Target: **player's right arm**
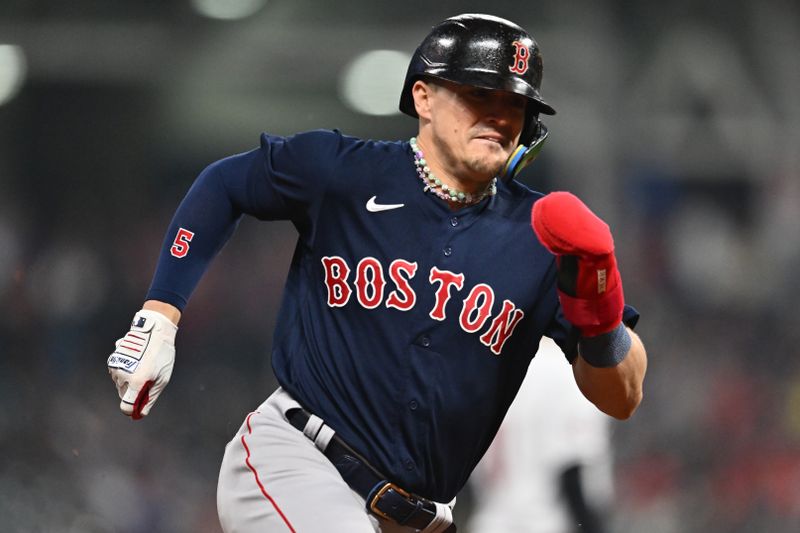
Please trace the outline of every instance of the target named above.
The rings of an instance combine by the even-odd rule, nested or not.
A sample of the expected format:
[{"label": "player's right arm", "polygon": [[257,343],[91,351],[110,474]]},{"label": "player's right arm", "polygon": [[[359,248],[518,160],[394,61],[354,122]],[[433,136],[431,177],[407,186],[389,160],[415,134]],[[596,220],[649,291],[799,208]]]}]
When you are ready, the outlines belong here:
[{"label": "player's right arm", "polygon": [[209,166],[199,175],[176,211],[164,239],[154,277],[142,309],[136,313],[127,334],[116,342],[114,352],[107,358],[108,371],[118,390],[121,411],[136,420],[146,416],[170,379],[175,357],[175,337],[182,312],[197,284],[213,259],[231,236],[243,213],[257,213],[252,200],[253,181],[263,177],[260,152],[255,151],[219,161]]},{"label": "player's right arm", "polygon": [[192,293],[213,259],[232,235],[242,215],[247,214],[263,220],[292,220],[296,226],[301,226],[312,199],[324,195],[327,165],[323,162],[332,160],[339,148],[341,137],[339,133],[318,131],[299,134],[290,138],[262,135],[261,148],[220,160],[205,168],[195,181],[176,211],[164,239],[153,280],[142,309],[135,315],[129,332],[116,342],[116,350],[108,357],[108,370],[117,387],[123,413],[136,419],[146,416],[171,376],[175,352],[174,343],[179,319]]}]

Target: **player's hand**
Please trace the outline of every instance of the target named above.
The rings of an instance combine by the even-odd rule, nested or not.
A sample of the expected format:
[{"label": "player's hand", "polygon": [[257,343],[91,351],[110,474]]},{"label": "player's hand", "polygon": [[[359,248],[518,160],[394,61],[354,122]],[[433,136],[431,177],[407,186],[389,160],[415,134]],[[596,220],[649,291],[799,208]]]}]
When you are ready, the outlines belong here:
[{"label": "player's hand", "polygon": [[556,256],[558,272],[558,293],[565,318],[577,327],[583,336],[595,336],[611,331],[621,323],[624,306],[624,298],[621,280],[615,256],[613,239],[608,225],[593,213],[580,199],[568,192],[554,192],[535,202],[531,213],[533,229],[541,243]]},{"label": "player's hand", "polygon": [[123,413],[137,420],[146,416],[171,377],[175,355],[174,341],[178,327],[161,313],[150,310],[140,310],[134,317],[129,332],[116,342],[116,349],[109,357],[107,363],[109,373],[117,388],[120,399],[120,408]]}]

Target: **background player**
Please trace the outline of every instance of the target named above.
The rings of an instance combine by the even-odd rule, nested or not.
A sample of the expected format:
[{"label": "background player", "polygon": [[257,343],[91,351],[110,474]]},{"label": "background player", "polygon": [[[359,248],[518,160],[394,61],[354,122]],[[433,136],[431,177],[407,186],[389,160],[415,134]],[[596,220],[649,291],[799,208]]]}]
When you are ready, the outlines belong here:
[{"label": "background player", "polygon": [[469,529],[470,533],[600,533],[608,530],[609,514],[613,493],[611,438],[611,418],[600,412],[579,392],[568,366],[563,364],[563,353],[551,339],[543,338],[517,396],[511,406],[497,435],[470,479],[473,508]]},{"label": "background player", "polygon": [[250,415],[227,447],[219,477],[218,508],[225,531],[453,531],[450,505],[491,441],[522,380],[541,335],[550,335],[565,352],[582,392],[603,411],[627,419],[641,401],[646,358],[640,339],[629,329],[639,317],[635,310],[625,306],[609,228],[571,194],[554,194],[543,198],[510,178],[536,155],[546,134],[537,116],[555,112],[540,96],[542,65],[538,44],[522,29],[509,21],[485,15],[466,15],[446,20],[432,29],[412,58],[400,102],[400,110],[419,119],[418,135],[407,142],[363,141],[332,131],[313,131],[286,138],[263,134],[260,148],[215,162],[201,173],[172,219],[147,300],[107,362],[125,413],[136,419],[147,415],[171,376],[178,319],[209,263],[231,235],[241,215],[291,220],[300,233],[276,329],[271,363],[281,387]]}]

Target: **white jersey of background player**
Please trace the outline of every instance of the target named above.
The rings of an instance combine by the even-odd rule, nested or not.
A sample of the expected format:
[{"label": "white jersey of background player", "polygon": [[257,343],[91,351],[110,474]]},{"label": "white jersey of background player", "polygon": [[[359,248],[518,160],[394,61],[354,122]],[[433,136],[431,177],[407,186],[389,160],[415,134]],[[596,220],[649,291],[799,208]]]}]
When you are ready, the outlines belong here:
[{"label": "white jersey of background player", "polygon": [[573,533],[577,531],[588,533],[607,531],[606,516],[613,493],[612,460],[610,445],[610,417],[602,413],[581,394],[561,351],[551,339],[543,338],[520,390],[491,446],[471,477],[471,488],[475,497],[474,509],[468,531],[472,533]]}]

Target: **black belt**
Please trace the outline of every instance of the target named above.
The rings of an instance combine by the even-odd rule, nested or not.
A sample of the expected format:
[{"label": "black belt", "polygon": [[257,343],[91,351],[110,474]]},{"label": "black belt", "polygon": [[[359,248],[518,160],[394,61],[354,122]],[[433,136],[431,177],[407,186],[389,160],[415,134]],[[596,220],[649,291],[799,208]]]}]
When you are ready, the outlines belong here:
[{"label": "black belt", "polygon": [[[331,461],[351,488],[365,499],[367,509],[376,515],[402,525],[422,530],[430,524],[436,516],[436,505],[431,501],[414,496],[390,482],[339,437],[334,435],[324,451],[324,455]],[[310,416],[304,409],[296,408],[287,411],[287,419],[297,429],[303,433]],[[444,533],[456,533],[456,527],[453,523]]]}]

